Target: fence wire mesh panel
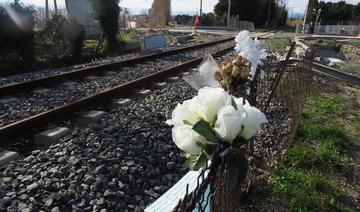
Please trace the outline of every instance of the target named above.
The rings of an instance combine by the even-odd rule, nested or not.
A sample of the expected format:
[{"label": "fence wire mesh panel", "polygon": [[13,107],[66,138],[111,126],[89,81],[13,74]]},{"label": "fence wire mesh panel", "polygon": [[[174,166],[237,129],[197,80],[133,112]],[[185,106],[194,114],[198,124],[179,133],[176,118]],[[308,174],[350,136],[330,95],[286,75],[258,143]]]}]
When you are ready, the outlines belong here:
[{"label": "fence wire mesh panel", "polygon": [[[286,124],[286,127],[290,128],[290,133],[285,136],[275,127],[268,127],[273,123],[269,123],[247,146],[243,146],[238,149],[238,154],[246,154],[248,158],[252,158],[250,162],[251,165],[255,164],[261,168],[266,169],[273,167],[273,163],[279,159],[274,157],[271,152],[257,152],[257,147],[261,146],[265,148],[276,142],[283,143],[283,149],[291,145],[294,138],[307,97],[312,88],[312,70],[312,62],[305,60],[294,62],[280,62],[274,63],[271,59],[262,66],[266,74],[262,79],[260,74],[254,79],[256,83],[251,94],[248,98],[253,100],[252,102],[256,107],[265,112],[269,119],[280,119],[280,123]],[[220,155],[213,159],[211,164],[203,168],[199,175],[197,188],[192,192],[187,192],[185,197],[180,201],[174,211],[200,211],[231,212],[238,211],[241,196],[244,191],[246,191],[252,180],[249,176],[245,184],[232,190],[229,185],[229,175]],[[263,142],[270,139],[270,143]]]},{"label": "fence wire mesh panel", "polygon": [[312,76],[313,78],[312,69],[312,63],[308,61],[304,60],[296,63],[297,64],[288,64],[284,75],[281,79],[277,88],[277,96],[281,102],[285,104],[287,109],[288,109],[288,113],[292,120],[292,129],[291,133],[289,137],[288,147],[291,146],[296,133],[297,128],[300,122],[301,115],[306,102],[307,97],[311,91],[315,89],[315,87],[312,82]]}]

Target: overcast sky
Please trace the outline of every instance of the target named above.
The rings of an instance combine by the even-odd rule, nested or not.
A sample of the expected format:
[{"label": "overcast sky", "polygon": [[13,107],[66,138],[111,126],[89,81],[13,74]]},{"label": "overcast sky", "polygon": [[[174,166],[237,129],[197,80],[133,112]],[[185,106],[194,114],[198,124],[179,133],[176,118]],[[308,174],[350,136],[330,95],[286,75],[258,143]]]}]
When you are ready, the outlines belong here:
[{"label": "overcast sky", "polygon": [[[173,14],[185,13],[189,13],[194,14],[199,10],[200,4],[200,0],[172,0],[172,10]],[[139,13],[141,9],[147,9],[151,7],[153,0],[121,0],[119,4],[123,7],[126,7],[130,9],[131,13],[135,14]],[[290,13],[293,8],[294,13],[303,13],[307,4],[307,0],[287,0],[288,4],[287,5],[290,11]],[[212,12],[214,6],[219,0],[203,0],[203,12]],[[45,1],[46,0],[22,0],[23,3],[32,4],[38,6],[43,6]],[[347,3],[357,4],[360,0],[346,0]],[[57,0],[59,7],[64,7],[64,0]],[[52,1],[53,0],[49,0],[51,8],[53,6]],[[9,1],[7,0],[0,0],[1,3]],[[337,2],[337,0],[326,0],[329,1]]]}]

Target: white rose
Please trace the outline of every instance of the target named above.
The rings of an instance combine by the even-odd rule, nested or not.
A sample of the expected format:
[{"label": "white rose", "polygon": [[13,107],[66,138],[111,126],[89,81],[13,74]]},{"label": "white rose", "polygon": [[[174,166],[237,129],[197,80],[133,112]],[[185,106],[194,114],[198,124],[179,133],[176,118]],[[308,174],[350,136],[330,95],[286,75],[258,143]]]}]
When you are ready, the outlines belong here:
[{"label": "white rose", "polygon": [[171,126],[172,125],[176,125],[174,126],[180,125],[184,125],[184,120],[192,125],[193,125],[198,121],[195,115],[190,111],[189,111],[188,107],[191,103],[191,100],[187,100],[182,104],[178,104],[172,113],[172,119],[166,121],[167,124]]},{"label": "white rose", "polygon": [[242,135],[245,139],[249,139],[255,135],[260,128],[260,125],[268,122],[264,113],[263,113],[255,107],[252,107],[249,103],[245,104],[243,108],[244,108],[246,114],[243,124],[244,122],[244,129],[241,133],[241,137]]},{"label": "white rose", "polygon": [[245,112],[241,112],[237,110],[233,107],[233,106],[229,105],[220,109],[215,126],[215,130],[217,137],[223,141],[224,141],[228,142],[232,144],[233,140],[238,136],[241,130],[241,126],[245,117]]},{"label": "white rose", "polygon": [[[236,102],[237,110],[241,112],[245,110],[243,109],[244,105],[244,99],[242,98],[234,98],[235,104]],[[250,103],[246,100],[245,99],[245,104],[249,104]]]},{"label": "white rose", "polygon": [[196,100],[194,100],[196,104],[193,105],[191,109],[192,110],[197,114],[203,118],[203,119],[211,124],[214,124],[217,114],[221,108],[227,104],[230,98],[229,94],[226,92],[221,88],[214,88],[206,87],[199,90],[198,96],[194,98]]},{"label": "white rose", "polygon": [[206,138],[202,136],[193,130],[190,126],[186,125],[181,125],[179,126],[174,126],[172,130],[172,137],[174,141],[178,148],[179,148],[187,153],[192,154],[198,154],[202,152],[202,148],[197,145],[197,142],[204,144],[206,144]]}]

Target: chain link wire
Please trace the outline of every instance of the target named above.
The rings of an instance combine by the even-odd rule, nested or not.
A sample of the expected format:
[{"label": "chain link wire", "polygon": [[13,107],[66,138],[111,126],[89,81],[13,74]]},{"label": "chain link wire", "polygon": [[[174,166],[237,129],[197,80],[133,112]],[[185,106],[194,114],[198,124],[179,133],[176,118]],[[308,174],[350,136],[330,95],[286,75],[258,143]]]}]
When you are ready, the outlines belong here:
[{"label": "chain link wire", "polygon": [[[311,56],[306,57],[301,60],[288,62],[288,60],[294,48],[294,43],[285,61],[277,62],[273,59],[269,58],[265,64],[261,68],[265,70],[266,75],[262,80],[259,73],[256,75],[251,86],[251,91],[248,97],[252,105],[267,113],[272,110],[273,106],[279,103],[285,107],[292,120],[291,125],[291,131],[288,137],[287,143],[287,147],[290,147],[295,137],[297,128],[300,122],[301,114],[305,104],[307,96],[314,88],[312,81],[312,70]],[[197,180],[197,186],[194,191],[190,193],[188,189],[184,198],[180,200],[174,211],[179,212],[191,212],[195,209],[202,212],[210,205],[211,211],[220,212],[234,212],[238,210],[238,206],[244,186],[239,186],[232,191],[229,187],[229,175],[226,169],[226,165],[220,156],[217,152],[209,165],[208,164],[201,170]],[[252,142],[249,142],[248,151],[252,151]],[[239,154],[245,154],[244,148]]]}]

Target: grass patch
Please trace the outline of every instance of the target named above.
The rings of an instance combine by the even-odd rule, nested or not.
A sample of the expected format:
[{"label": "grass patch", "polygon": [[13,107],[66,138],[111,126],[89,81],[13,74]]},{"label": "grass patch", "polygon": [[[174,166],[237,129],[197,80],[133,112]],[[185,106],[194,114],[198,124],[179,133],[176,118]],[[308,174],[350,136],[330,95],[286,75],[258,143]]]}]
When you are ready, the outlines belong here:
[{"label": "grass patch", "polygon": [[289,209],[293,211],[320,211],[337,210],[346,211],[346,207],[337,199],[342,199],[342,195],[336,184],[336,182],[330,179],[320,172],[314,171],[301,171],[288,168],[284,168],[279,170],[276,174],[271,180],[275,192],[288,199],[289,200],[288,205]]},{"label": "grass patch", "polygon": [[136,38],[134,34],[135,33],[129,32],[122,32],[124,33],[120,33],[119,36],[119,40],[127,41],[130,40],[134,40]]},{"label": "grass patch", "polygon": [[[285,157],[285,165],[289,167],[296,168],[304,170],[311,169],[315,169],[320,170],[324,172],[330,172],[334,173],[339,172],[345,172],[349,170],[352,161],[348,153],[349,146],[350,141],[347,137],[343,137],[342,131],[336,132],[337,128],[328,128],[322,129],[319,127],[315,127],[317,136],[310,136],[313,138],[301,138],[305,140],[298,140],[292,149],[290,149]],[[313,130],[312,128],[309,129]]]},{"label": "grass patch", "polygon": [[351,39],[349,42],[349,45],[352,45],[356,47],[360,47],[360,41],[355,39]]},{"label": "grass patch", "polygon": [[336,117],[341,115],[346,112],[347,100],[342,97],[337,95],[325,94],[321,94],[317,94],[311,95],[308,100],[310,107],[305,108],[305,109],[304,113],[315,118],[323,117],[330,118]]},{"label": "grass patch", "polygon": [[[351,146],[351,138],[350,134],[347,130],[348,123],[346,118],[350,113],[353,119],[352,122],[357,121],[358,113],[352,114],[354,107],[351,102],[340,95],[320,93],[312,94],[308,99],[308,104],[304,110],[298,131],[294,146],[285,154],[283,167],[277,171],[270,181],[276,195],[287,200],[289,209],[293,211],[348,211],[344,200],[345,194],[341,192],[339,178],[351,169],[352,163],[352,159],[349,154]],[[359,129],[358,123],[354,128]]]},{"label": "grass patch", "polygon": [[281,54],[284,54],[287,50],[285,49],[291,45],[291,44],[289,39],[286,39],[280,38],[278,39],[270,39],[270,43],[273,51],[277,52]]}]

